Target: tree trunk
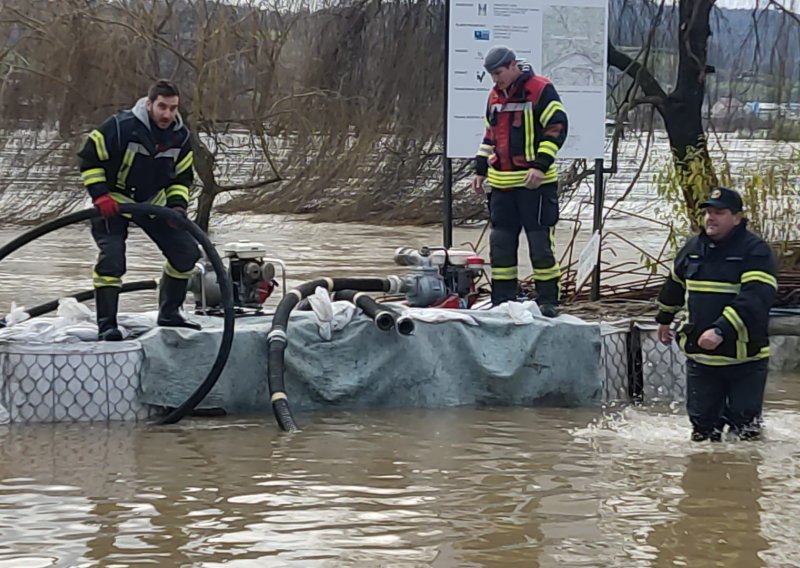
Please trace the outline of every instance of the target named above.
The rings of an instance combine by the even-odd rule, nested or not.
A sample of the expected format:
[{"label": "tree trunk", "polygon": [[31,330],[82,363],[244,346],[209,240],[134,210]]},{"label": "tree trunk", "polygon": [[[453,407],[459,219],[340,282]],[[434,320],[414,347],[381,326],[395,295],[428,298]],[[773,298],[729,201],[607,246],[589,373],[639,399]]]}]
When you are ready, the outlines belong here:
[{"label": "tree trunk", "polygon": [[661,112],[668,134],[673,157],[689,215],[693,226],[697,223],[698,205],[706,196],[710,188],[718,183],[717,177],[708,150],[702,117],[702,107],[705,96],[705,78],[708,71],[707,62],[707,45],[711,32],[708,19],[715,0],[681,0],[679,7],[679,60],[676,86],[666,99]]},{"label": "tree trunk", "polygon": [[194,221],[203,231],[207,233],[209,225],[211,212],[216,194],[209,191],[205,191],[205,183],[203,189],[198,197],[197,209]]},{"label": "tree trunk", "polygon": [[194,155],[194,168],[202,184],[199,196],[197,202],[197,210],[194,222],[204,231],[208,232],[211,211],[216,197],[221,189],[216,181],[214,170],[215,160],[213,155],[207,147],[200,139],[196,131],[192,128],[192,143]]}]

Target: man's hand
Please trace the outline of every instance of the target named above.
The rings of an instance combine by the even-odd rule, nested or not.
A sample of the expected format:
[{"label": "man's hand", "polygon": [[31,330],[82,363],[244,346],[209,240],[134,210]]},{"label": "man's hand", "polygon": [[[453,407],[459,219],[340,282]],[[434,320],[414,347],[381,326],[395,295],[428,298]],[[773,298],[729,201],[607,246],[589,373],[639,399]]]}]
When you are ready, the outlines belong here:
[{"label": "man's hand", "polygon": [[659,324],[657,332],[657,338],[661,343],[666,345],[670,345],[674,339],[674,333],[671,328],[669,324]]},{"label": "man's hand", "polygon": [[119,212],[119,207],[116,201],[108,194],[103,194],[93,200],[93,203],[100,212],[101,216],[106,219],[116,216]]},{"label": "man's hand", "polygon": [[698,340],[698,345],[703,349],[708,351],[712,351],[716,349],[723,341],[723,337],[717,334],[714,328],[704,331]]},{"label": "man's hand", "polygon": [[542,183],[546,174],[535,168],[528,169],[528,172],[524,184],[526,188],[531,189],[535,189],[539,187]]},{"label": "man's hand", "polygon": [[475,174],[472,179],[472,188],[478,196],[483,196],[485,193],[484,187],[484,183],[486,179],[486,176],[479,175]]}]

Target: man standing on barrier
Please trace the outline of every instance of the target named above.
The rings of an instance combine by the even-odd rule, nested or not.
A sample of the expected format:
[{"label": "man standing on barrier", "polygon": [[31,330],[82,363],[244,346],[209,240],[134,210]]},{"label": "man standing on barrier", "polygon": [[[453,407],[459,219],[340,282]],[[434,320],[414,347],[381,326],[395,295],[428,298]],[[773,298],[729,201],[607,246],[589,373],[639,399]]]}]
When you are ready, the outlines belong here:
[{"label": "man standing on barrier", "polygon": [[490,219],[491,223],[490,250],[492,274],[492,303],[496,305],[518,298],[518,249],[520,232],[523,228],[527,236],[539,305],[544,316],[553,317],[558,316],[561,271],[554,253],[554,230],[559,217],[557,171],[554,164],[557,153],[566,140],[568,127],[567,115],[553,84],[546,78],[535,74],[529,65],[518,62],[515,53],[507,47],[495,46],[487,54],[483,64],[496,84],[490,92],[485,114],[486,130],[476,158],[476,169],[472,184],[474,190],[481,195],[485,192],[484,183],[488,180]]},{"label": "man standing on barrier", "polygon": [[747,229],[741,196],[735,190],[719,187],[712,190],[707,200],[700,205],[704,210],[704,231],[690,239],[677,255],[671,273],[658,297],[658,339],[668,345],[675,338],[670,326],[678,310],[685,309],[685,320],[677,329],[678,342],[687,357],[687,411],[693,428],[692,441],[721,440],[723,427],[727,424],[731,432],[742,439],[755,439],[761,434],[764,390],[767,376],[769,351],[768,320],[777,289],[777,259],[768,244]]},{"label": "man standing on barrier", "polygon": [[179,311],[185,299],[188,279],[200,254],[196,243],[190,234],[166,220],[145,215],[120,215],[118,203],[146,203],[165,206],[185,215],[193,176],[193,156],[189,131],[178,114],[179,90],[172,82],[160,80],[150,87],[147,97],[141,98],[131,109],[118,112],[90,133],[79,154],[81,178],[102,218],[93,220],[91,233],[100,251],[93,275],[99,340],[119,341],[123,338],[117,326],[118,297],[126,267],[125,249],[129,222],[133,221],[154,241],[166,258],[159,289],[158,326],[200,328],[198,324],[185,320]]}]

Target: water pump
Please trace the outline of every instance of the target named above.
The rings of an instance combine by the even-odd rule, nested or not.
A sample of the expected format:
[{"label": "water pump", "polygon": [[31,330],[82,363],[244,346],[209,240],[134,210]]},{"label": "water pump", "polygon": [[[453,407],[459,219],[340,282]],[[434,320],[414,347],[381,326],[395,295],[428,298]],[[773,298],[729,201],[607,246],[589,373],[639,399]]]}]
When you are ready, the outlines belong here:
[{"label": "water pump", "polygon": [[394,259],[396,264],[403,266],[413,266],[412,270],[405,278],[406,299],[409,306],[420,307],[465,308],[471,307],[478,296],[477,282],[483,274],[485,263],[483,258],[470,251],[423,247],[418,250],[401,246],[395,252]]},{"label": "water pump", "polygon": [[[233,287],[234,305],[240,312],[246,309],[258,312],[279,284],[275,281],[276,264],[281,267],[285,291],[285,265],[281,260],[266,258],[266,247],[261,243],[246,241],[227,243],[222,249],[223,254],[227,261],[227,271]],[[196,265],[196,269],[189,280],[188,290],[194,294],[196,309],[199,313],[212,313],[221,309],[221,295],[216,276],[207,261],[203,260]]]}]

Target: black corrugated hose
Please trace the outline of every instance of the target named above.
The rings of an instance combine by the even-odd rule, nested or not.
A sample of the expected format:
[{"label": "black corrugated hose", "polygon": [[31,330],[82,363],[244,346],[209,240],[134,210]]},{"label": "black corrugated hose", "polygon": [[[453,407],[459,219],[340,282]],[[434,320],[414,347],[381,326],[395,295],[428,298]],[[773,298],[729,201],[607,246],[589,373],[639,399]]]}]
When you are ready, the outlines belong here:
[{"label": "black corrugated hose", "polygon": [[352,303],[363,310],[365,314],[375,322],[376,327],[383,331],[388,331],[395,327],[396,315],[394,312],[382,306],[365,292],[360,292],[352,290],[343,290],[335,292],[333,300],[341,300],[348,301]]},{"label": "black corrugated hose", "polygon": [[401,335],[412,335],[415,329],[413,320],[409,317],[400,313],[396,308],[388,304],[379,303],[364,292],[359,292],[352,290],[342,290],[334,293],[333,300],[340,300],[349,301],[363,310],[366,315],[374,320],[377,327],[383,331],[387,331],[395,327]]},{"label": "black corrugated hose", "polygon": [[[120,213],[156,216],[170,221],[189,232],[202,247],[212,265],[219,283],[224,311],[224,324],[222,336],[217,356],[208,375],[186,401],[159,419],[158,424],[175,424],[188,414],[201,402],[216,383],[227,361],[233,341],[235,324],[232,288],[222,261],[207,235],[195,224],[183,215],[169,208],[148,204],[139,203],[129,204],[119,204]],[[44,223],[19,236],[0,248],[0,261],[10,254],[26,244],[44,235],[60,228],[101,216],[95,207],[73,213]]]},{"label": "black corrugated hose", "polygon": [[277,423],[282,430],[292,432],[299,430],[293,418],[285,391],[284,378],[284,355],[287,342],[287,329],[290,313],[299,302],[313,293],[317,287],[322,287],[330,292],[348,290],[356,292],[383,292],[393,294],[400,293],[403,285],[402,278],[395,276],[390,276],[385,278],[326,278],[309,281],[286,293],[279,304],[272,320],[272,325],[267,337],[268,343],[268,383],[272,407]]}]

